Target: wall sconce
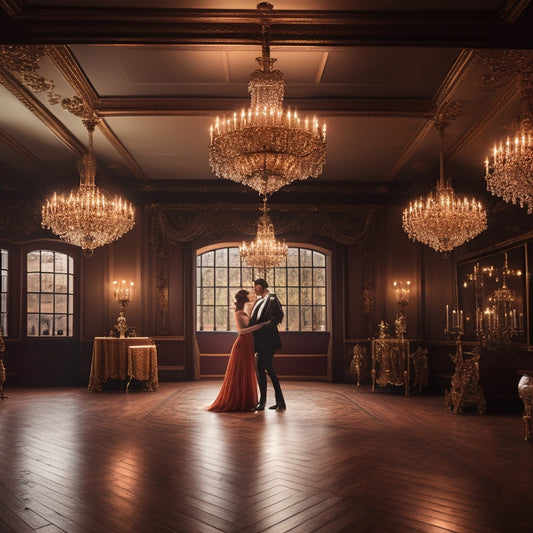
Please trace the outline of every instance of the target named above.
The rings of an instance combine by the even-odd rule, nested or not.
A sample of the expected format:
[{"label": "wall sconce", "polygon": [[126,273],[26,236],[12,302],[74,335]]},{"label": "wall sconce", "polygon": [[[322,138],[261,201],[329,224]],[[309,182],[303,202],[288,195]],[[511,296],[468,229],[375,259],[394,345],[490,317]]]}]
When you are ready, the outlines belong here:
[{"label": "wall sconce", "polygon": [[399,281],[401,282],[394,281],[393,285],[395,293],[395,298],[399,306],[402,308],[408,305],[409,301],[410,293],[411,281]]},{"label": "wall sconce", "polygon": [[120,283],[116,281],[113,282],[113,294],[115,299],[120,305],[121,309],[116,323],[111,331],[111,336],[117,336],[113,335],[114,331],[118,332],[119,338],[124,338],[127,336],[135,336],[135,332],[134,328],[130,328],[127,323],[126,312],[129,302],[133,300],[134,290],[134,283],[130,281],[129,285],[124,279]]}]

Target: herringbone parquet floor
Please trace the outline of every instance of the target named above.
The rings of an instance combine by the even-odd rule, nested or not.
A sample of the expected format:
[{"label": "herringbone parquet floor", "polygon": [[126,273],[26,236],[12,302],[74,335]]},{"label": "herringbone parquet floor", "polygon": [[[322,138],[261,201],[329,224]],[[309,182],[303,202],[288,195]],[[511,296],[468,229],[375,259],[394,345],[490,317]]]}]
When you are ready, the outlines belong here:
[{"label": "herringbone parquet floor", "polygon": [[198,532],[438,532],[482,533],[531,531],[533,495],[533,443],[524,441],[521,414],[452,414],[445,410],[443,396],[418,395],[410,398],[343,384],[284,381],[287,412],[235,413],[212,413],[204,410],[217,394],[220,380],[179,383],[162,383],[158,392],[117,392],[89,393],[79,388],[55,389],[7,389],[8,398],[0,404],[0,531],[5,532]]}]

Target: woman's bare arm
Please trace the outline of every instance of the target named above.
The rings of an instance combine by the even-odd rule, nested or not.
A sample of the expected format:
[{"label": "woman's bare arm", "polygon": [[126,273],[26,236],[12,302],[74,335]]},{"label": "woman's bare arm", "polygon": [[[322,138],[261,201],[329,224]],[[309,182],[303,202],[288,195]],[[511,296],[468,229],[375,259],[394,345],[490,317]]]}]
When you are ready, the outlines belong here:
[{"label": "woman's bare arm", "polygon": [[253,332],[259,329],[264,326],[268,322],[263,322],[252,326],[248,326],[250,318],[248,314],[243,311],[238,311],[235,315],[236,324],[239,335]]},{"label": "woman's bare arm", "polygon": [[245,328],[239,329],[238,330],[239,335],[250,333],[256,331],[261,328],[269,322],[262,322]]}]

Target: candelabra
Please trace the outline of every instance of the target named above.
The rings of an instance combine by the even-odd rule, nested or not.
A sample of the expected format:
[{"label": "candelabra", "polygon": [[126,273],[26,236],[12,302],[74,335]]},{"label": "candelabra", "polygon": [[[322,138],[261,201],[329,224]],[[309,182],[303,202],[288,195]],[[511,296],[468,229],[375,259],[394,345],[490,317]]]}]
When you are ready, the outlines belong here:
[{"label": "candelabra", "polygon": [[111,334],[115,331],[118,332],[120,338],[124,338],[127,336],[134,336],[134,329],[129,327],[127,323],[126,310],[130,301],[133,300],[134,290],[134,283],[132,282],[128,285],[124,279],[120,283],[116,281],[113,282],[113,292],[115,300],[120,304],[121,309],[116,323],[113,327]]},{"label": "candelabra", "polygon": [[394,281],[393,285],[395,293],[395,298],[400,308],[395,318],[395,330],[397,338],[403,340],[407,329],[407,320],[403,311],[409,302],[411,281],[401,282]]},{"label": "candelabra", "polygon": [[448,304],[446,304],[446,324],[444,332],[447,337],[455,336],[458,342],[460,342],[460,338],[464,333],[464,315],[463,310],[453,307],[450,314],[450,308]]}]

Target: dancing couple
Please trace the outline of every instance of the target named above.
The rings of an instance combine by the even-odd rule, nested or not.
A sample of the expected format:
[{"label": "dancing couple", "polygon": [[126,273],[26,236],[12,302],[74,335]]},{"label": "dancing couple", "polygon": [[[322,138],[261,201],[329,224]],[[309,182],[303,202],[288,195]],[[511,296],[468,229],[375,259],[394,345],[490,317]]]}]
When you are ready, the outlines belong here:
[{"label": "dancing couple", "polygon": [[[275,410],[285,410],[286,406],[277,375],[272,365],[275,350],[281,348],[280,336],[277,326],[282,321],[284,314],[277,296],[268,291],[268,284],[263,278],[254,280],[254,291],[257,297],[250,316],[244,309],[245,304],[249,302],[249,292],[243,289],[235,294],[235,317],[237,328],[239,334],[232,348],[222,387],[215,401],[207,410],[214,411],[261,411],[265,409],[267,394],[267,372],[270,377],[275,393],[276,403],[268,408]],[[257,385],[259,385],[259,401],[257,397]],[[254,365],[254,353],[258,357]]]}]

